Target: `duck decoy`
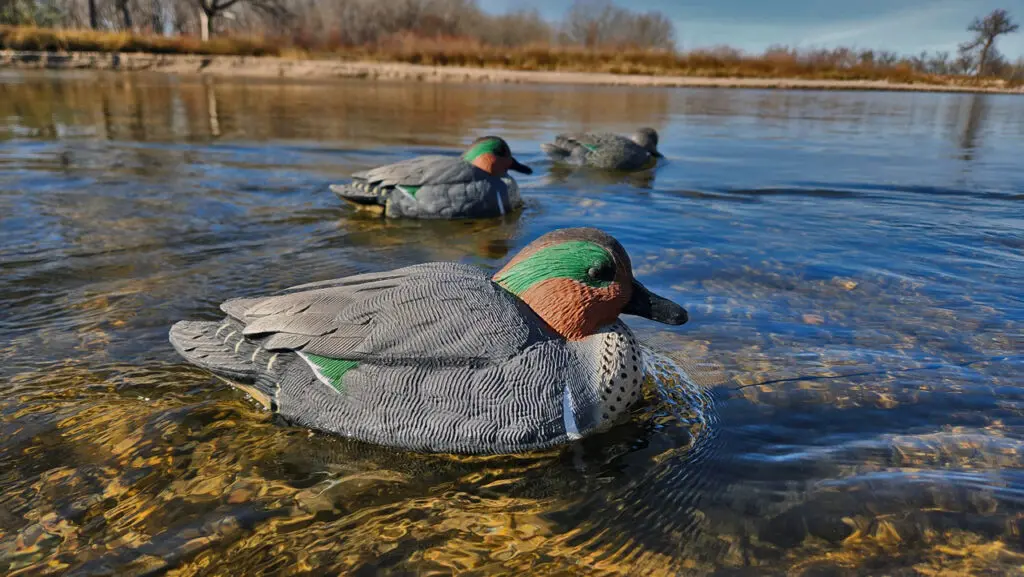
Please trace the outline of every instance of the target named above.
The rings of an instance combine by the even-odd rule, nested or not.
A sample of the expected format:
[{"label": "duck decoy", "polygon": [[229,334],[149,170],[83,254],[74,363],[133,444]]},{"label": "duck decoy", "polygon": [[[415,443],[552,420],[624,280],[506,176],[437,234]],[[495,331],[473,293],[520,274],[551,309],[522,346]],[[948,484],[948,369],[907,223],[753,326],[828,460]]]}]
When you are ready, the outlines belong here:
[{"label": "duck decoy", "polygon": [[170,329],[170,342],[185,360],[233,383],[291,423],[391,447],[418,451],[475,454],[513,453],[553,446],[606,430],[640,400],[645,371],[641,346],[619,315],[636,315],[671,325],[682,325],[688,318],[684,307],[651,292],[634,278],[628,254],[612,236],[595,228],[566,228],[547,233],[526,246],[492,277],[480,268],[458,263],[436,262],[300,285],[273,296],[231,299],[219,306],[226,316],[222,321],[179,321]]},{"label": "duck decoy", "polygon": [[620,171],[634,171],[653,167],[662,155],[658,150],[658,133],[652,128],[645,127],[640,129],[629,138],[611,133],[577,133],[557,135],[554,143],[541,144],[542,150],[554,161],[581,166]]},{"label": "duck decoy", "polygon": [[447,219],[498,217],[518,209],[523,205],[517,183],[508,174],[509,170],[532,175],[532,169],[514,158],[508,145],[503,139],[495,136],[486,136],[476,139],[462,156],[426,155],[356,173],[350,183],[330,185],[330,189],[342,199],[359,208],[378,213],[390,218]]}]

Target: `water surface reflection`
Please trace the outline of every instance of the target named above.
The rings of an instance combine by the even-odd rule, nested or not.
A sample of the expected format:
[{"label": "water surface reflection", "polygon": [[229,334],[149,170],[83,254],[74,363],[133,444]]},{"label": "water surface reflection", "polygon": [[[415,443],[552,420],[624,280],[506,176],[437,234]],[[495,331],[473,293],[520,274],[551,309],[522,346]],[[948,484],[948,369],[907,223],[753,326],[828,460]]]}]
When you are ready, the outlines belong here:
[{"label": "water surface reflection", "polygon": [[[1024,228],[1019,217],[1024,188],[1018,145],[1024,135],[1024,103],[1012,96],[251,81],[174,78],[150,75],[0,73],[0,570],[13,575],[418,573],[524,574],[1011,574],[1021,567],[1024,300]],[[691,322],[678,330],[627,318],[651,348],[690,368],[701,391],[659,377],[628,424],[576,446],[532,455],[473,458],[405,454],[284,426],[243,396],[176,357],[165,337],[171,323],[182,318],[217,319],[220,301],[321,279],[441,258],[494,268],[543,231],[582,224],[602,227],[624,242],[644,283],[691,310]],[[325,186],[357,170],[429,152],[455,153],[483,133],[500,133],[537,174],[519,179],[527,205],[523,213],[489,221],[449,223],[388,222],[349,212]],[[560,171],[543,160],[537,145],[558,132],[590,128],[630,132],[643,124],[657,128],[668,160],[654,171],[629,177]]]}]

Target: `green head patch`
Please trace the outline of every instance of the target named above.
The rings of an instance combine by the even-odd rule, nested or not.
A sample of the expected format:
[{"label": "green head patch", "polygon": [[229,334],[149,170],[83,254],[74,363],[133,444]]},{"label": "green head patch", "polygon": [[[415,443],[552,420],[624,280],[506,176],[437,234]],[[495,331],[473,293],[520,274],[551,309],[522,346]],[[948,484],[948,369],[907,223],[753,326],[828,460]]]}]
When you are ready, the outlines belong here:
[{"label": "green head patch", "polygon": [[503,272],[495,279],[502,287],[517,296],[521,295],[534,285],[545,280],[560,278],[567,278],[595,288],[607,287],[615,279],[616,265],[610,253],[599,245],[586,241],[568,241],[539,249]]},{"label": "green head patch", "polygon": [[483,137],[476,140],[464,154],[463,158],[468,161],[471,162],[480,156],[486,154],[493,154],[499,157],[507,157],[511,156],[511,152],[506,142],[499,137]]}]

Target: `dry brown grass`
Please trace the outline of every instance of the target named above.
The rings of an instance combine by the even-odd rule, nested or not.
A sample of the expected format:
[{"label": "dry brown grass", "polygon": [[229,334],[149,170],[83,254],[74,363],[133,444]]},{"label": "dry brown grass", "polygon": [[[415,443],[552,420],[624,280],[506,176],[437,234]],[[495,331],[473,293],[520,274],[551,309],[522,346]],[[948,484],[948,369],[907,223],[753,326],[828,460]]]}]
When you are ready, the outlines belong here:
[{"label": "dry brown grass", "polygon": [[459,38],[424,38],[407,35],[397,35],[377,45],[360,47],[342,47],[329,50],[314,48],[308,52],[315,57],[337,57],[356,60],[373,60],[444,66],[459,66],[534,71],[602,72],[637,75],[664,75],[726,78],[795,78],[849,80],[888,80],[899,82],[942,83],[949,79],[915,71],[907,62],[889,66],[843,65],[829,52],[800,54],[794,51],[750,56],[728,48],[679,53],[670,51],[625,49],[589,49],[582,47],[535,44],[510,49]]},{"label": "dry brown grass", "polygon": [[271,56],[279,53],[279,49],[261,39],[236,37],[215,39],[205,43],[193,37],[178,36],[174,37],[133,35],[128,33],[85,30],[0,26],[0,48],[10,50],[67,52],[140,52],[166,54],[193,54]]},{"label": "dry brown grass", "polygon": [[784,78],[846,80],[885,80],[903,83],[960,83],[963,78],[938,76],[915,71],[908,62],[880,65],[851,60],[848,50],[805,52],[774,50],[761,55],[748,55],[729,48],[681,52],[627,49],[591,49],[543,44],[509,48],[487,45],[475,40],[459,38],[428,38],[399,34],[377,44],[365,46],[318,45],[291,39],[272,39],[241,37],[221,37],[205,43],[193,37],[146,36],[86,30],[60,30],[24,27],[0,27],[0,48],[11,50],[129,52],[262,56],[382,61],[444,66],[459,66],[534,71],[564,71],[727,78]]}]

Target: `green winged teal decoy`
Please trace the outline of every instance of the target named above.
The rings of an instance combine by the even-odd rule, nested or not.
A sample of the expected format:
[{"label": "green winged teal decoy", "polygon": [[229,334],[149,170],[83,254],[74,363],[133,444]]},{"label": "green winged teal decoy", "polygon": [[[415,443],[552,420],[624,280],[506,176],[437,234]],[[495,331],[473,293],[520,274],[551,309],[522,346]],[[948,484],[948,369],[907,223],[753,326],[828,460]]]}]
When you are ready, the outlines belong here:
[{"label": "green winged teal decoy", "polygon": [[517,184],[508,174],[509,169],[532,175],[532,169],[515,160],[505,140],[495,136],[485,136],[474,141],[462,156],[426,155],[354,174],[351,183],[330,186],[331,190],[341,198],[358,207],[381,213],[390,218],[427,218],[440,219],[497,217],[518,209],[522,204]]},{"label": "green winged teal decoy", "polygon": [[609,133],[577,133],[557,135],[554,143],[545,143],[541,145],[542,150],[554,161],[609,170],[631,171],[651,168],[662,155],[657,149],[658,143],[658,135],[654,128],[640,128],[631,138]]},{"label": "green winged teal decoy", "polygon": [[641,397],[644,368],[641,348],[629,328],[617,318],[623,312],[676,326],[688,321],[684,308],[651,292],[634,279],[628,254],[612,236],[591,227],[554,230],[529,244],[492,277],[468,264],[436,262],[296,286],[274,296],[230,299],[219,307],[228,315],[221,321],[179,321],[170,330],[170,343],[188,361],[230,381],[294,424],[408,450],[478,454],[520,452],[564,443],[607,428]]}]

